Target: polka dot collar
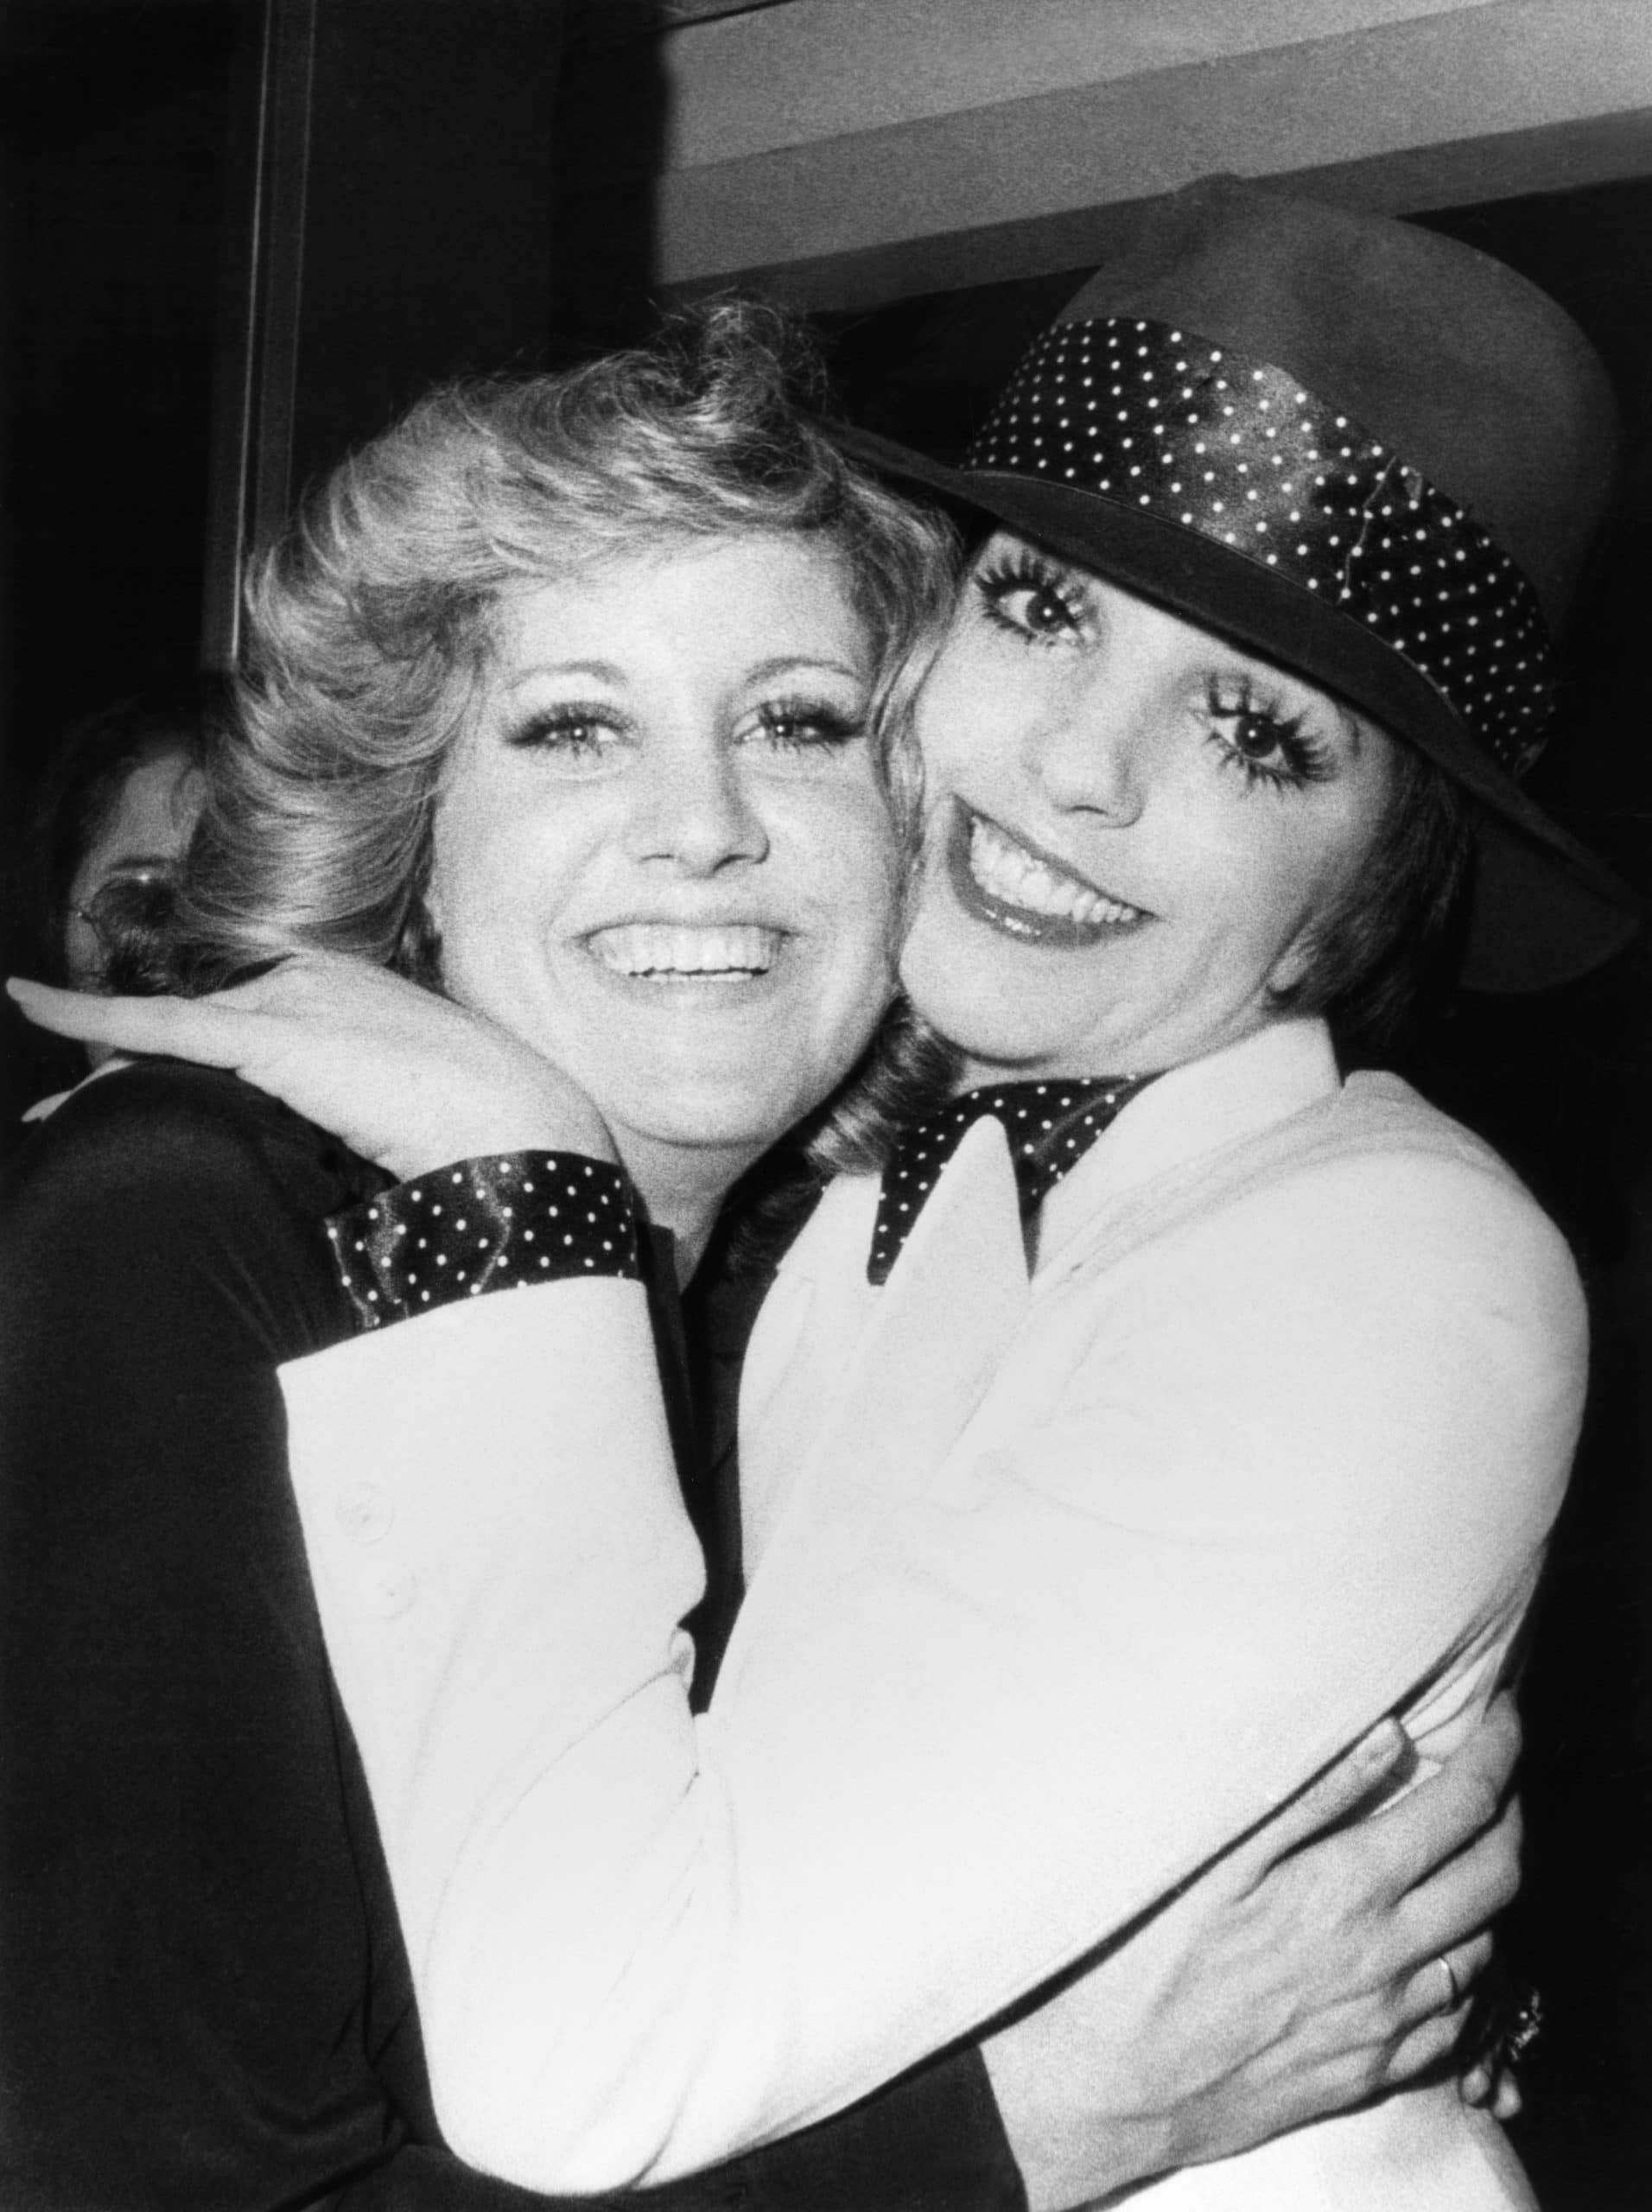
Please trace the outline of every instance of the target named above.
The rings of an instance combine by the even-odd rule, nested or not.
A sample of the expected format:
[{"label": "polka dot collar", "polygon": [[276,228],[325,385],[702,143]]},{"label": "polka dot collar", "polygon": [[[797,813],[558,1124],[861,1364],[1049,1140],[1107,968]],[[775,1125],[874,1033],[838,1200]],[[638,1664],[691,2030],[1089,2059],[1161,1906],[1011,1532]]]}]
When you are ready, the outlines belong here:
[{"label": "polka dot collar", "polygon": [[1126,1078],[1103,1077],[1001,1084],[969,1090],[918,1122],[903,1135],[883,1175],[867,1270],[868,1281],[878,1286],[886,1281],[932,1188],[973,1122],[989,1116],[1000,1120],[1008,1138],[1024,1219],[1031,1218],[1050,1190],[1078,1162],[1126,1103],[1155,1078],[1151,1075]]},{"label": "polka dot collar", "polygon": [[1466,512],[1356,422],[1304,390],[1291,373],[1152,321],[1115,317],[1058,324],[1033,344],[965,458],[965,469],[1046,479],[1190,531],[1292,582],[1372,632],[1434,685],[1473,741],[1509,775],[1523,773],[1542,746],[1554,686],[1553,648],[1537,595],[1522,572]]}]

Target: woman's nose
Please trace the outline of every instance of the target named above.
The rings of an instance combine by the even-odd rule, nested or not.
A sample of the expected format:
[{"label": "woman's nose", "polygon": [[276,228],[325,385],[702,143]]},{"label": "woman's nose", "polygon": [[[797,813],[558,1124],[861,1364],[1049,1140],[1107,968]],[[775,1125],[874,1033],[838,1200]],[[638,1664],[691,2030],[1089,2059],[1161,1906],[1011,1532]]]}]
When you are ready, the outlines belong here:
[{"label": "woman's nose", "polygon": [[1135,820],[1143,802],[1147,753],[1150,737],[1145,702],[1131,696],[1128,686],[1103,680],[1072,690],[1028,731],[1026,742],[1027,766],[1052,803],[1064,811],[1089,813],[1121,825]]},{"label": "woman's nose", "polygon": [[633,859],[664,863],[686,874],[706,876],[735,863],[761,860],[768,850],[767,830],[746,780],[740,755],[720,743],[682,748],[645,769],[634,800],[628,837]]}]

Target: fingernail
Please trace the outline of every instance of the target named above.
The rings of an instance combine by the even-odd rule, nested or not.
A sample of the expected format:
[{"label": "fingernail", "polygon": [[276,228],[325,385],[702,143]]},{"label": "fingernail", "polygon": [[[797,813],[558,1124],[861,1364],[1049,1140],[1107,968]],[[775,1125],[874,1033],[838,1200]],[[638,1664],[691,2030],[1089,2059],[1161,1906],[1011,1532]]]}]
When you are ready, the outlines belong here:
[{"label": "fingernail", "polygon": [[1371,1730],[1358,1747],[1356,1754],[1358,1765],[1363,1770],[1378,1770],[1391,1765],[1400,1755],[1407,1741],[1403,1727],[1391,1717],[1387,1717]]}]

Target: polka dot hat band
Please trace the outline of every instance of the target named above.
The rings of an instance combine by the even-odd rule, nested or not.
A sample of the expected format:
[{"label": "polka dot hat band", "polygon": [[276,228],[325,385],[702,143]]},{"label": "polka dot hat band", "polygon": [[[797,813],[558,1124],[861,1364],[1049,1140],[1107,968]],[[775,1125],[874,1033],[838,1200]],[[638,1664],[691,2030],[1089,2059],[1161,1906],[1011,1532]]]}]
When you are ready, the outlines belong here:
[{"label": "polka dot hat band", "polygon": [[1039,476],[1161,517],[1283,575],[1357,620],[1432,682],[1505,772],[1521,775],[1541,749],[1554,686],[1553,653],[1541,605],[1518,567],[1464,511],[1356,421],[1314,398],[1288,372],[1152,320],[1112,317],[1058,324],[1033,344],[968,452],[966,469]]}]

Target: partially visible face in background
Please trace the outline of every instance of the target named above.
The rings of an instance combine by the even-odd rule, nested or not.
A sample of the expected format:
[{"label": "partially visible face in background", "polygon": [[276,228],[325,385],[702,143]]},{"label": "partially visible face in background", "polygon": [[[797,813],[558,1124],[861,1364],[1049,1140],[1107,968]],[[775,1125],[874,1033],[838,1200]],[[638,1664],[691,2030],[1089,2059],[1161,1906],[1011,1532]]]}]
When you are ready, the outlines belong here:
[{"label": "partially visible face in background", "polygon": [[[186,747],[162,743],[141,755],[114,793],[73,876],[64,929],[64,955],[68,978],[76,988],[96,990],[101,982],[107,950],[98,926],[99,895],[114,884],[166,881],[175,869],[194,826],[203,792],[202,779]],[[94,1066],[109,1057],[108,1047],[86,1047]]]}]

